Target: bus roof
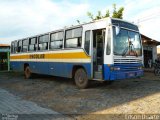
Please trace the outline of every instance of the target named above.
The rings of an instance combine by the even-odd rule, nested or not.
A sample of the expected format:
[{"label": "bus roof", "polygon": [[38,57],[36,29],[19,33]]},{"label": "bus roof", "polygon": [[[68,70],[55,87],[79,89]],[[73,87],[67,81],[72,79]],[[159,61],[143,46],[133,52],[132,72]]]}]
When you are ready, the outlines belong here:
[{"label": "bus roof", "polygon": [[65,26],[64,28],[55,30],[48,32],[40,34],[39,34],[32,36],[27,37],[15,40],[12,41],[17,41],[25,39],[30,38],[41,36],[47,34],[56,32],[63,31],[66,29],[70,29],[83,26],[84,25],[90,24],[102,21],[106,21],[110,19],[110,20],[114,19],[112,20],[117,20],[125,22],[132,24],[136,26],[138,25],[135,25],[135,24],[122,19],[115,18],[109,17],[105,18],[103,18],[98,20],[94,20],[90,22],[85,23],[77,25],[71,26],[67,27],[69,26]]}]

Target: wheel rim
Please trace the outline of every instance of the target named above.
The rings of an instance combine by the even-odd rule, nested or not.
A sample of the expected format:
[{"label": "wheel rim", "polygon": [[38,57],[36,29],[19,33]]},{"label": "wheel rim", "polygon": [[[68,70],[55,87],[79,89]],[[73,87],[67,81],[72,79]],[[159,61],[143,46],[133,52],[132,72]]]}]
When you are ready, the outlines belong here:
[{"label": "wheel rim", "polygon": [[86,74],[84,70],[82,69],[81,69],[77,71],[75,75],[75,81],[77,85],[81,88],[85,88],[87,85],[88,79],[87,81],[88,77],[87,79]]},{"label": "wheel rim", "polygon": [[28,68],[26,72],[27,74],[28,77],[30,74],[30,70]]},{"label": "wheel rim", "polygon": [[158,74],[159,77],[160,75],[160,71],[159,69],[157,74]]},{"label": "wheel rim", "polygon": [[155,74],[157,77],[158,73],[158,70],[156,68],[155,70]]},{"label": "wheel rim", "polygon": [[85,80],[81,73],[79,74],[77,79],[80,84],[82,84],[86,81]]},{"label": "wheel rim", "polygon": [[78,83],[83,84],[85,81],[84,77],[82,76],[84,76],[83,71],[79,71],[76,77],[76,78],[78,82]]},{"label": "wheel rim", "polygon": [[25,73],[26,78],[29,78],[31,74],[30,69],[28,68],[26,68]]}]

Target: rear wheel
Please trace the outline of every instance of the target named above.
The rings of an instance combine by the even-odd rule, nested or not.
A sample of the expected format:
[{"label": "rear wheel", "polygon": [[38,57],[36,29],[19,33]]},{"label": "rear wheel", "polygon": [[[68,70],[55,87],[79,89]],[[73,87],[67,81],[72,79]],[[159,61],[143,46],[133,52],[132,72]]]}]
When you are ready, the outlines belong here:
[{"label": "rear wheel", "polygon": [[158,69],[158,76],[160,76],[160,69]]},{"label": "rear wheel", "polygon": [[31,78],[31,76],[32,74],[30,69],[29,66],[27,66],[24,71],[25,77],[27,79]]},{"label": "rear wheel", "polygon": [[75,73],[74,78],[76,84],[79,88],[83,89],[88,87],[88,78],[86,73],[84,69],[82,68],[78,68],[80,69],[77,69]]}]

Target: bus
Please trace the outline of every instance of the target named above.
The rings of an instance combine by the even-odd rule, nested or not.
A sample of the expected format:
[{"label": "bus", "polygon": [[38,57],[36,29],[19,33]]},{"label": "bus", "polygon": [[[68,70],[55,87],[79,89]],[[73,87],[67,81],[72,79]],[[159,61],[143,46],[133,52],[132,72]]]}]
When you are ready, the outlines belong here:
[{"label": "bus", "polygon": [[30,78],[33,73],[50,75],[69,78],[73,78],[77,86],[82,89],[87,87],[90,80],[107,81],[122,80],[128,78],[132,78],[141,77],[143,74],[142,65],[143,67],[143,59],[142,42],[140,34],[137,25],[120,19],[110,18],[111,17],[91,22],[61,29],[42,34],[37,35],[17,40],[11,42],[11,51],[10,62],[12,70],[17,71],[24,71],[25,78]]}]

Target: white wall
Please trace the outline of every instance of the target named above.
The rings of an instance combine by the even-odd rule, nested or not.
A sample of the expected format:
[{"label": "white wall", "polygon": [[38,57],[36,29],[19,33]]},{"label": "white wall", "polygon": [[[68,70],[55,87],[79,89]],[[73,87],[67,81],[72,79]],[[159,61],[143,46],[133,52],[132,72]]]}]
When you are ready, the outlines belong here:
[{"label": "white wall", "polygon": [[155,59],[157,59],[157,46],[153,46],[152,51],[152,55],[153,61],[154,63]]}]

